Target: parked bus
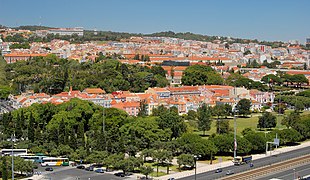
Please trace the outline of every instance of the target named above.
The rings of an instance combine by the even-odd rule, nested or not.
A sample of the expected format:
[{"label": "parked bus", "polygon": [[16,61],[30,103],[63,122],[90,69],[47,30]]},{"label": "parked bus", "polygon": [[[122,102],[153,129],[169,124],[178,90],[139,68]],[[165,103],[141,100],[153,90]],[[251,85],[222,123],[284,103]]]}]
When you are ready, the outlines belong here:
[{"label": "parked bus", "polygon": [[41,166],[69,166],[69,159],[67,158],[62,158],[48,157],[44,157],[42,160]]},{"label": "parked bus", "polygon": [[26,160],[32,161],[38,163],[42,163],[43,162],[43,158],[46,158],[48,156],[44,156],[30,155],[24,155],[20,156],[20,157]]},{"label": "parked bus", "polygon": [[0,154],[1,152],[1,156],[5,156],[7,155],[11,156],[12,155],[12,151],[13,151],[13,155],[16,156],[27,155],[27,149],[1,149]]}]

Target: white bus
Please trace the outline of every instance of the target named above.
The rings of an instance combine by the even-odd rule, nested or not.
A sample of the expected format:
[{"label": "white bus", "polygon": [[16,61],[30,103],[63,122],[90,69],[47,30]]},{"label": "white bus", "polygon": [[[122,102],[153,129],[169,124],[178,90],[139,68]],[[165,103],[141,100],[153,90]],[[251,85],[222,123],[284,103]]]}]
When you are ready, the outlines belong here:
[{"label": "white bus", "polygon": [[27,155],[27,149],[12,149],[14,150],[10,149],[1,149],[0,154],[1,152],[1,156],[5,156],[7,155],[11,156],[12,155],[12,151],[13,151],[13,155],[16,156]]},{"label": "white bus", "polygon": [[20,156],[20,157],[26,160],[32,161],[38,163],[42,163],[43,162],[43,158],[47,157],[48,156],[44,156],[30,155],[24,155]]},{"label": "white bus", "polygon": [[69,166],[69,159],[67,158],[62,158],[48,157],[44,157],[42,160],[41,166]]}]

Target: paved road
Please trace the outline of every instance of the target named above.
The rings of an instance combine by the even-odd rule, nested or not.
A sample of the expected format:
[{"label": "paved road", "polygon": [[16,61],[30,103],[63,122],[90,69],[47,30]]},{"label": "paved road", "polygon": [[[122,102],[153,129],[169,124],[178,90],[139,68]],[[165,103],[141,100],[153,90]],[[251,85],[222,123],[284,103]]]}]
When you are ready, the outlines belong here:
[{"label": "paved road", "polygon": [[[307,148],[303,148],[296,150],[279,154],[275,156],[269,156],[265,158],[258,159],[253,161],[254,167],[255,168],[265,166],[271,164],[272,164],[285,160],[294,158],[300,156],[305,155],[310,153],[310,147],[305,147]],[[202,174],[197,174],[197,180],[208,180],[218,179],[225,176],[227,170],[232,170],[236,173],[242,172],[252,169],[248,166],[250,165],[244,165],[240,166],[231,166],[223,168],[223,172],[221,173],[216,174],[214,171],[210,172],[200,173]],[[196,178],[193,176],[188,176],[190,177],[180,178],[183,180],[192,180]]]},{"label": "paved road", "polygon": [[[42,177],[38,179],[47,180],[77,180],[78,177],[79,179],[80,180],[113,180],[128,179],[128,177],[124,178],[123,176],[123,178],[115,176],[114,173],[118,171],[116,171],[112,173],[98,173],[91,171],[87,171],[83,169],[78,169],[74,167],[75,168],[67,167],[53,167],[54,171],[52,172],[47,172],[43,169],[46,169],[44,168],[39,167],[39,169],[35,171],[41,171],[43,176],[44,177]],[[35,175],[31,178],[36,179],[36,175]]]},{"label": "paved road", "polygon": [[[260,178],[257,180],[268,180],[273,178],[277,178],[283,180],[292,180],[294,177],[294,169],[290,169],[282,172],[276,173],[275,174],[266,176],[267,177]],[[308,165],[305,165],[295,168],[295,179],[299,176],[303,176],[310,175],[310,164],[306,164]]]}]

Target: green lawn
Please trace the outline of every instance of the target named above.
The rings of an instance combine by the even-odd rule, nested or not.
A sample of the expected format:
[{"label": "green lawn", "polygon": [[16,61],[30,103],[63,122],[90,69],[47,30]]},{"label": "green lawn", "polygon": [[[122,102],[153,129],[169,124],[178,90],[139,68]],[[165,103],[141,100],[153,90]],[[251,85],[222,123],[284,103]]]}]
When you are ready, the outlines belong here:
[{"label": "green lawn", "polygon": [[149,175],[152,177],[160,177],[161,176],[168,175],[166,173],[162,172],[159,171],[158,174],[158,176],[157,175],[157,174],[156,170]]},{"label": "green lawn", "polygon": [[[253,114],[245,118],[241,117],[236,118],[237,131],[237,135],[241,135],[241,132],[246,128],[251,128],[254,130],[258,130],[257,127],[258,121],[258,117],[261,116],[261,113],[253,113]],[[285,113],[285,115],[280,115],[276,113],[272,113],[276,116],[277,120],[277,124],[276,128],[279,129],[287,128],[285,126],[281,124],[282,119],[288,114],[294,110],[287,110]],[[217,122],[213,121],[211,126],[211,130],[210,131],[206,131],[206,136],[204,137],[208,138],[211,134],[216,133],[216,123]],[[228,117],[230,126],[233,131],[234,125],[234,121],[233,117]],[[302,116],[309,115],[310,115],[310,111],[303,111]],[[201,135],[203,135],[203,132],[201,131],[194,131],[194,133]]]}]

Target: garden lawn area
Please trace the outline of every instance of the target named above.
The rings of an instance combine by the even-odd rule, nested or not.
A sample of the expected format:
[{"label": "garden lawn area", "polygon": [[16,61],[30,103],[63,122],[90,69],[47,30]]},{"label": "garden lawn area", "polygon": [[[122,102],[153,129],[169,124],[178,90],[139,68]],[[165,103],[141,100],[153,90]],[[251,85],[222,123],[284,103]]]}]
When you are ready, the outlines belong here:
[{"label": "garden lawn area", "polygon": [[157,175],[156,168],[155,171],[150,174],[149,176],[154,177],[158,177],[166,175],[168,174],[165,173],[160,171],[158,172],[158,176]]},{"label": "garden lawn area", "polygon": [[[231,161],[233,160],[233,157],[231,156],[215,156],[215,159],[211,162],[214,164],[220,163],[219,162],[219,158],[222,158],[222,161],[220,162]],[[201,163],[210,164],[210,160],[202,160],[204,161],[198,160],[197,162]]]},{"label": "garden lawn area", "polygon": [[[241,132],[246,128],[250,128],[254,130],[258,130],[260,129],[257,129],[258,120],[259,116],[263,115],[260,113],[252,113],[252,115],[250,115],[247,117],[237,117],[236,121],[237,127],[237,135],[240,135],[241,137]],[[274,128],[279,129],[283,129],[287,127],[281,124],[283,118],[287,115],[293,111],[294,110],[286,110],[284,115],[280,115],[274,112],[273,111],[273,115],[275,115],[277,119],[277,126]],[[213,134],[216,133],[216,120],[213,120],[212,122],[211,129],[208,131],[206,131],[204,138],[209,138],[207,137]],[[232,129],[232,133],[233,131],[234,125],[234,121],[233,117],[228,117],[229,121],[230,128]],[[310,115],[310,111],[303,111],[301,115],[302,116],[308,116]],[[203,132],[201,131],[197,131],[197,130],[193,132],[196,134],[203,135]]]},{"label": "garden lawn area", "polygon": [[[154,171],[151,175],[152,176],[157,177],[156,174],[158,173],[156,172],[157,170],[156,162],[152,163],[145,162],[144,165],[145,166],[149,166],[153,167]],[[167,167],[165,166],[160,166],[159,165],[158,170],[159,168],[158,177],[160,176],[166,175],[167,173],[166,174],[167,170]],[[169,169],[170,171],[179,172],[178,165],[172,164],[174,165],[169,166]]]}]

